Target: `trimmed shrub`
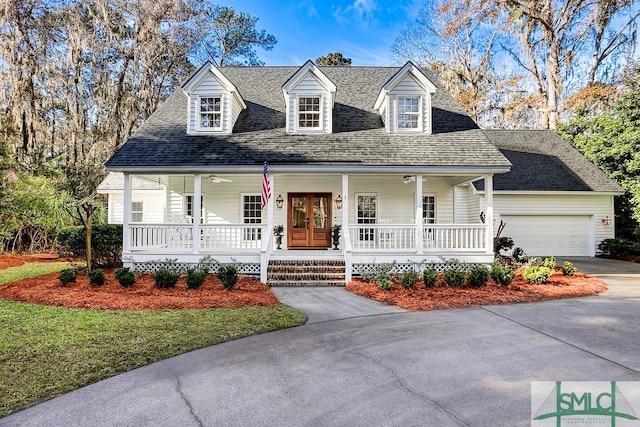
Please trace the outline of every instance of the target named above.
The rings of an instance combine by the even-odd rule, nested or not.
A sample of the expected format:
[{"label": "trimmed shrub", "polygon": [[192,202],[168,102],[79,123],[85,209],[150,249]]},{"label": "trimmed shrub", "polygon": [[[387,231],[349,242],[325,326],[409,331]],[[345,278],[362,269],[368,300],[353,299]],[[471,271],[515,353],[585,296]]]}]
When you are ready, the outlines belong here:
[{"label": "trimmed shrub", "polygon": [[127,288],[131,286],[135,283],[135,275],[130,269],[126,267],[122,267],[115,270],[115,277],[119,283],[122,287]]},{"label": "trimmed shrub", "polygon": [[77,277],[77,271],[74,269],[65,269],[60,272],[60,273],[58,278],[63,285],[65,285],[75,281]]},{"label": "trimmed shrub", "polygon": [[425,286],[425,287],[429,288],[434,287],[437,282],[438,277],[438,273],[435,269],[431,268],[427,268],[423,273],[423,278]]},{"label": "trimmed shrub", "polygon": [[564,276],[568,276],[572,277],[573,276],[577,273],[577,269],[571,262],[567,261],[563,264],[562,268],[562,272]]},{"label": "trimmed shrub", "polygon": [[489,269],[483,266],[476,266],[470,270],[467,276],[467,280],[472,287],[477,288],[485,285],[489,281],[490,277],[490,273]]},{"label": "trimmed shrub", "polygon": [[454,287],[459,288],[463,286],[466,278],[466,273],[460,269],[456,268],[452,268],[444,271],[443,276],[445,281],[450,287]]},{"label": "trimmed shrub", "polygon": [[545,283],[551,275],[552,271],[549,267],[543,266],[532,266],[525,268],[522,272],[523,277],[527,282],[537,284]]},{"label": "trimmed shrub", "polygon": [[197,289],[202,286],[206,278],[207,272],[202,269],[196,268],[189,268],[186,272],[186,284],[189,289]]},{"label": "trimmed shrub", "polygon": [[232,264],[225,264],[227,265],[222,265],[217,269],[216,275],[221,282],[224,288],[229,291],[233,290],[238,280],[237,267]]},{"label": "trimmed shrub", "polygon": [[[115,267],[121,264],[122,250],[122,234],[123,232],[121,224],[105,224],[92,226],[92,261],[93,265],[109,268]],[[73,227],[64,227],[57,233],[56,240],[59,254],[62,256],[85,257],[85,231],[83,226],[75,226]]]},{"label": "trimmed shrub", "polygon": [[154,282],[156,287],[160,289],[171,288],[175,286],[179,278],[178,273],[173,272],[166,268],[161,268],[154,272],[153,275]]},{"label": "trimmed shrub", "polygon": [[419,279],[419,275],[416,271],[412,270],[406,272],[399,277],[399,282],[406,288],[411,288],[417,283]]},{"label": "trimmed shrub", "polygon": [[617,256],[625,256],[640,253],[640,252],[636,252],[636,245],[632,241],[625,239],[619,238],[614,239],[605,239],[598,244],[598,249],[606,255]]},{"label": "trimmed shrub", "polygon": [[495,263],[491,271],[491,278],[497,283],[503,286],[508,286],[512,282],[515,277],[515,272],[511,267],[507,265],[503,265],[499,263]]},{"label": "trimmed shrub", "polygon": [[557,265],[556,258],[555,256],[552,256],[545,258],[542,265],[552,270],[553,271]]},{"label": "trimmed shrub", "polygon": [[377,283],[381,290],[389,291],[392,287],[393,283],[391,279],[383,276],[383,277],[378,278]]},{"label": "trimmed shrub", "polygon": [[87,272],[87,275],[89,279],[90,284],[91,284],[99,286],[105,285],[104,284],[106,280],[104,273],[102,269],[94,269]]}]

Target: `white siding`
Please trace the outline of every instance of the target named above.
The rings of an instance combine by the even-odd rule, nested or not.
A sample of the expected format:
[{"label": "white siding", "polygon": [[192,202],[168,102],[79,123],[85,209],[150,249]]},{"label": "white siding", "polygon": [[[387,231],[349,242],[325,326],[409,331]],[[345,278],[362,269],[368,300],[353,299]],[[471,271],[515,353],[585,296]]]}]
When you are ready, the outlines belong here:
[{"label": "white siding", "polygon": [[[592,228],[587,231],[591,234],[593,241],[593,251],[597,248],[597,244],[604,239],[614,237],[614,225],[606,226],[602,224],[602,219],[607,216],[614,219],[613,202],[613,196],[605,195],[573,195],[568,193],[560,195],[539,195],[533,194],[507,195],[494,193],[494,210],[497,221],[503,216],[536,216],[542,218],[549,222],[553,222],[554,217],[567,217],[572,216],[581,217],[588,216],[592,218]],[[509,226],[508,222],[502,236],[509,236]],[[481,209],[484,209],[484,196],[482,200]],[[553,255],[552,247],[549,254]],[[584,220],[577,217],[577,221]]]},{"label": "white siding", "polygon": [[[349,217],[351,222],[355,221],[355,193],[378,193],[378,218],[391,220],[392,224],[409,224],[415,219],[415,182],[403,185],[401,176],[351,176],[349,180]],[[246,176],[225,176],[233,181],[213,184],[203,176],[202,191],[204,195],[205,223],[237,223],[242,222],[241,194],[260,194],[262,176],[257,174]],[[331,193],[331,199],[335,200],[336,196],[341,193],[341,176],[303,175],[275,175],[274,199],[281,195],[285,201],[284,209],[274,209],[274,224],[287,224],[287,213],[288,193]],[[450,224],[454,222],[454,206],[453,189],[447,184],[446,179],[437,177],[426,177],[423,186],[423,195],[436,195],[437,223]],[[181,219],[183,208],[182,192],[192,193],[192,180],[183,183],[182,177],[171,177],[167,199],[167,210],[173,218]],[[342,211],[337,211],[332,203],[333,224],[342,224]],[[266,222],[266,208],[263,212],[263,222]]]},{"label": "white siding", "polygon": [[480,199],[478,195],[473,193],[472,185],[456,186],[454,190],[455,200],[455,219],[456,223],[466,223],[468,224],[481,222],[479,215],[480,211]]},{"label": "white siding", "polygon": [[[132,195],[131,202],[143,202],[143,223],[151,223],[160,224],[164,222],[165,214],[165,192],[162,190],[133,190]],[[123,224],[123,191],[109,193],[109,202],[108,223]]]}]

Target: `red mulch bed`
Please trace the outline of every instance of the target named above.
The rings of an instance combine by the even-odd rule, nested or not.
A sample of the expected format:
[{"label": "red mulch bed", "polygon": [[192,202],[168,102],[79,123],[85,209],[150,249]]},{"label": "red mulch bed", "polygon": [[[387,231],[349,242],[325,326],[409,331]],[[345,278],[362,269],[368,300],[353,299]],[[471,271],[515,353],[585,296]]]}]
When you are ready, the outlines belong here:
[{"label": "red mulch bed", "polygon": [[618,256],[602,255],[596,255],[601,258],[617,260],[630,262],[639,263],[640,263],[640,255],[629,255],[621,256],[623,255]]},{"label": "red mulch bed", "polygon": [[379,288],[376,283],[368,283],[358,279],[353,280],[345,288],[352,293],[412,311],[424,311],[485,305],[524,303],[582,296],[595,295],[605,291],[607,287],[605,283],[599,279],[578,272],[574,277],[565,277],[557,269],[546,284],[535,285],[526,283],[519,273],[512,283],[507,287],[499,285],[490,280],[488,284],[476,289],[468,287],[460,288],[452,288],[446,285],[441,276],[435,287],[427,289],[421,279],[412,289],[407,289],[395,282],[390,291],[385,291]]},{"label": "red mulch bed", "polygon": [[0,298],[49,305],[76,308],[107,310],[130,310],[236,308],[251,306],[264,306],[281,304],[268,287],[256,278],[241,276],[237,284],[232,291],[225,290],[219,280],[213,275],[209,274],[203,286],[195,290],[188,289],[182,276],[174,288],[166,289],[156,289],[151,274],[136,275],[136,281],[131,288],[123,288],[113,276],[113,270],[105,270],[107,281],[103,286],[90,285],[87,276],[83,273],[79,274],[76,282],[63,286],[58,279],[59,273],[53,273],[9,283],[0,287]]}]

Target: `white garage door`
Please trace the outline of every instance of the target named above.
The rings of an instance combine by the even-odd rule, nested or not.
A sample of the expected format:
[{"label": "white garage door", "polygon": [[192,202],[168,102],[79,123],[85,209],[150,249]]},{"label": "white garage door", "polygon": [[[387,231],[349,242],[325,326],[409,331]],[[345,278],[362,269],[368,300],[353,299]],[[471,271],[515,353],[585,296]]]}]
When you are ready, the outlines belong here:
[{"label": "white garage door", "polygon": [[591,218],[587,216],[546,216],[528,215],[524,216],[504,215],[500,217],[506,224],[501,236],[512,237],[515,247],[521,247],[528,256],[591,256]]}]

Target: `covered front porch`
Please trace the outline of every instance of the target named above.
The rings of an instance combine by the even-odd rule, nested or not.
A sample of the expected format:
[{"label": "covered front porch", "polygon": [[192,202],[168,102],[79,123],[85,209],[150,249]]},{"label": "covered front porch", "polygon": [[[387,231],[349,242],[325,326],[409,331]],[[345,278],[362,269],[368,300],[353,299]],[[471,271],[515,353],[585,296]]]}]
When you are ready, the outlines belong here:
[{"label": "covered front porch", "polygon": [[[258,275],[266,283],[269,261],[283,259],[311,260],[320,259],[339,259],[345,262],[345,281],[361,273],[359,265],[394,262],[401,264],[438,263],[451,258],[474,264],[490,264],[493,260],[493,235],[492,174],[475,171],[459,171],[448,174],[397,172],[381,171],[377,173],[305,173],[273,169],[268,176],[272,194],[263,210],[260,195],[262,173],[234,172],[164,174],[142,173],[124,173],[124,188],[121,205],[123,210],[123,262],[128,265],[170,258],[186,264],[196,263],[207,254],[221,263],[234,262],[242,263],[242,272]],[[138,180],[152,182],[164,189],[161,201],[150,202],[137,195],[133,183]],[[487,195],[483,206],[475,206],[465,200],[470,181],[483,178]],[[284,229],[279,250],[273,230],[278,224]],[[334,249],[332,227],[340,226],[338,249]],[[152,212],[145,211],[145,203],[154,207]],[[480,221],[479,209],[484,213],[485,223]]]}]

